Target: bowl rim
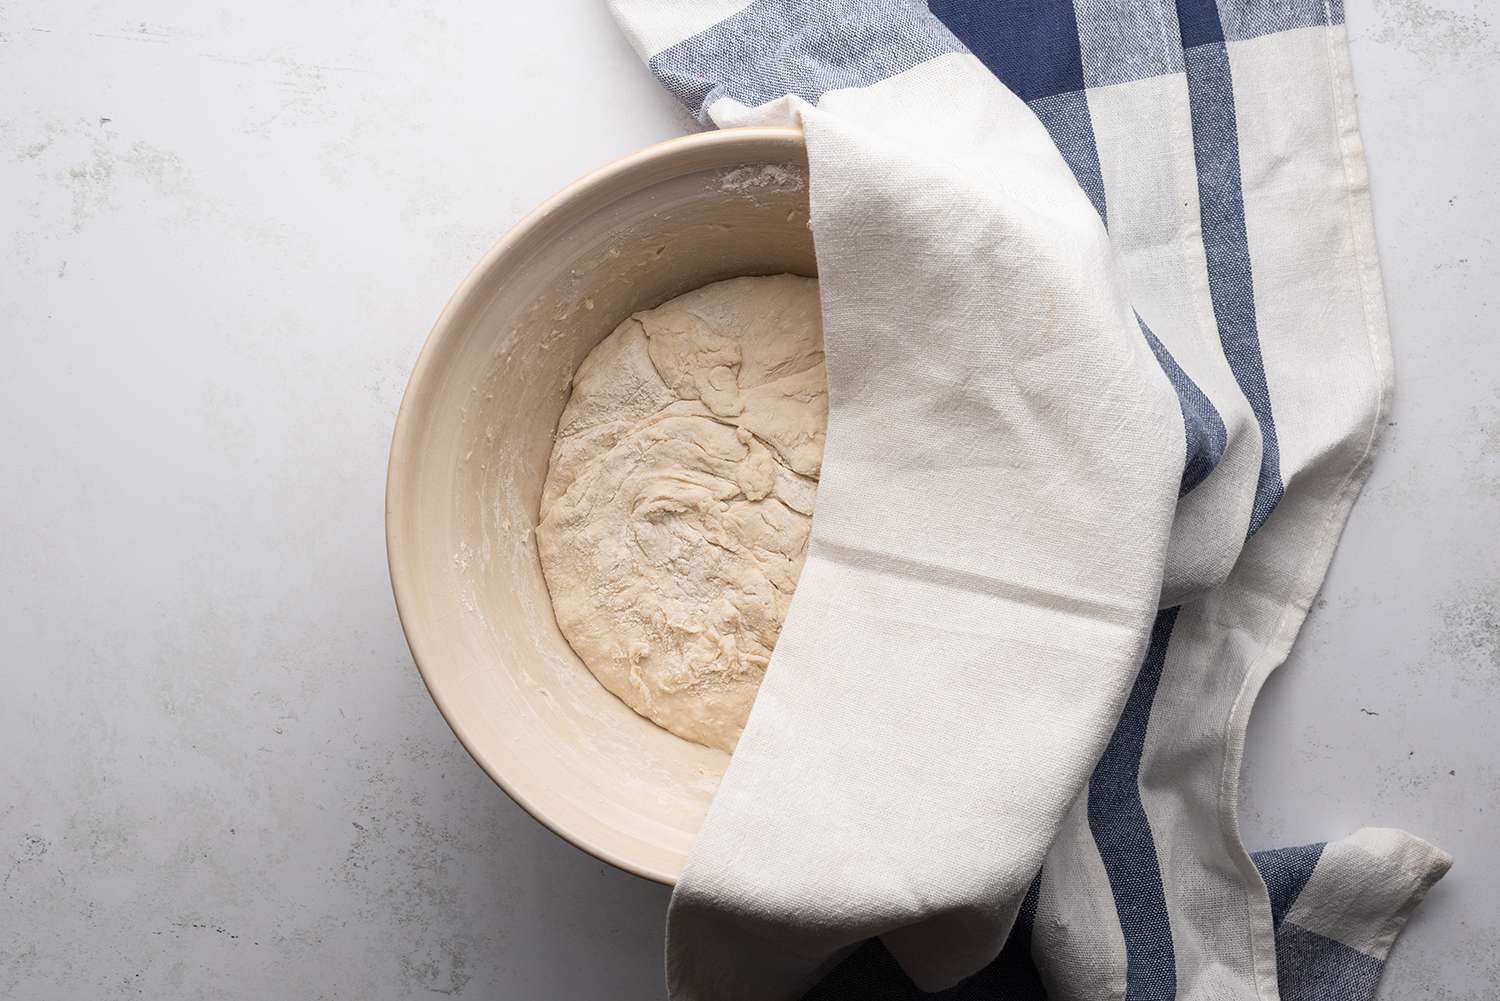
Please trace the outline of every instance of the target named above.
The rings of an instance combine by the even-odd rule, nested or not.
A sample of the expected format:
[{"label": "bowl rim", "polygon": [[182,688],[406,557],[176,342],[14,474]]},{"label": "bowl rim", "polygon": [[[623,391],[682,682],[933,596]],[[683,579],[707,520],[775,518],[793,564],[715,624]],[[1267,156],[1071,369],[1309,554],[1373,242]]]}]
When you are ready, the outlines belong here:
[{"label": "bowl rim", "polygon": [[424,631],[409,611],[410,594],[415,585],[398,567],[398,550],[403,554],[412,543],[399,538],[395,527],[405,521],[408,499],[398,485],[415,456],[417,415],[434,403],[431,371],[443,343],[455,335],[456,319],[493,269],[540,224],[568,203],[585,196],[648,164],[691,154],[698,149],[713,146],[752,148],[769,144],[801,148],[805,142],[800,127],[741,127],[706,131],[666,140],[633,152],[587,174],[550,196],[507,231],[480,259],[449,298],[429,332],[407,380],[392,433],[385,494],[385,534],[387,562],[398,618],[415,666],[432,701],[467,752],[496,785],[536,821],[573,846],[621,870],[670,887],[675,885],[676,875],[667,869],[630,859],[586,835],[567,830],[545,807],[507,780],[504,766],[512,759],[507,749],[484,751],[451,709],[429,665],[435,656]]}]

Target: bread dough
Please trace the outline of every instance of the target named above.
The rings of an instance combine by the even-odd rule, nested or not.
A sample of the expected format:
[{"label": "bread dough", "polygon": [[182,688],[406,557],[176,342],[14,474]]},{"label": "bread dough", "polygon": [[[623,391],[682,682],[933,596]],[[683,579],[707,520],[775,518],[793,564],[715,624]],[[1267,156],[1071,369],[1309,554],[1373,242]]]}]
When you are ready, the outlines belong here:
[{"label": "bread dough", "polygon": [[558,428],[536,530],[541,562],[561,632],[600,682],[640,714],[681,737],[732,751],[745,724],[804,562],[825,438],[827,395],[817,281],[781,274],[715,283],[628,318],[587,356],[578,370]]}]

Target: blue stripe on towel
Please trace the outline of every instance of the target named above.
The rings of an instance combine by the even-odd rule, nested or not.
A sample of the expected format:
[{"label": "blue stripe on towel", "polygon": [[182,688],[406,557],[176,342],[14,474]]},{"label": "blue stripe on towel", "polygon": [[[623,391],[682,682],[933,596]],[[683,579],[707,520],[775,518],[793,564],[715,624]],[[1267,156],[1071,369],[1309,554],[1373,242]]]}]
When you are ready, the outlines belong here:
[{"label": "blue stripe on towel", "polygon": [[1229,41],[1246,40],[1292,30],[1343,23],[1342,3],[1337,0],[1273,0],[1248,3],[1241,1],[1220,6],[1220,14],[1223,19],[1225,39]]},{"label": "blue stripe on towel", "polygon": [[648,65],[665,86],[706,123],[708,106],[722,98],[731,98],[751,108],[792,93],[814,103],[828,90],[869,85],[896,75],[936,56],[962,50],[960,42],[916,0],[755,0],[750,5],[707,30],[651,57]]},{"label": "blue stripe on towel", "polygon": [[1184,50],[1226,40],[1216,0],[1176,0],[1179,29]]},{"label": "blue stripe on towel", "polygon": [[1253,853],[1252,858],[1266,885],[1272,913],[1278,968],[1278,989],[1282,1001],[1373,1001],[1385,961],[1286,920],[1319,863],[1326,844],[1317,843],[1298,847]]},{"label": "blue stripe on towel", "polygon": [[1153,625],[1147,651],[1120,720],[1090,780],[1088,795],[1088,818],[1114,897],[1126,949],[1126,998],[1130,1001],[1172,1001],[1176,995],[1175,951],[1156,847],[1139,788],[1140,764],[1154,700],[1178,611],[1176,607],[1160,611]]},{"label": "blue stripe on towel", "polygon": [[1324,842],[1303,846],[1258,852],[1251,856],[1266,885],[1271,905],[1273,927],[1279,929],[1286,914],[1295,903],[1310,878],[1325,847]]},{"label": "blue stripe on towel", "polygon": [[1026,2],[1000,4],[970,0],[930,0],[929,8],[1012,92],[1027,102],[1064,93],[1084,91],[1085,83],[1078,23],[1071,0],[1030,0]]},{"label": "blue stripe on towel", "polygon": [[1254,535],[1283,495],[1277,432],[1260,348],[1242,183],[1230,64],[1222,33],[1215,0],[1177,0],[1183,40],[1198,180],[1203,239],[1206,254],[1210,292],[1223,350],[1241,390],[1250,404],[1262,432],[1263,452],[1248,534]]},{"label": "blue stripe on towel", "polygon": [[1341,943],[1288,922],[1283,924],[1276,934],[1276,949],[1280,1001],[1373,1001],[1383,969],[1384,962]]},{"label": "blue stripe on towel", "polygon": [[1083,59],[1084,78],[1091,89],[1182,72],[1182,49],[1178,35],[1175,0],[1075,0],[1073,5],[1078,23]]},{"label": "blue stripe on towel", "polygon": [[1106,218],[1106,195],[1095,135],[1085,93],[1077,91],[1052,95],[1032,100],[1029,105],[1048,132],[1080,186],[1088,196],[1102,220]]},{"label": "blue stripe on towel", "polygon": [[1180,366],[1138,315],[1137,320],[1153,352],[1176,392],[1184,421],[1186,458],[1180,493],[1186,494],[1203,481],[1218,464],[1227,446],[1227,431],[1221,416],[1210,400]]}]

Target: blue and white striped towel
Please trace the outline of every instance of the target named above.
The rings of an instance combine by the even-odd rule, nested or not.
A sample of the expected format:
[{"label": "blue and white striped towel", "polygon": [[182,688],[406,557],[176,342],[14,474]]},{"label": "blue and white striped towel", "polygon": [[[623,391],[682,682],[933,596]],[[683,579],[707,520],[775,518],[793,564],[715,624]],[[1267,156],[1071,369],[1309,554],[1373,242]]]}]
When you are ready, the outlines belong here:
[{"label": "blue and white striped towel", "polygon": [[1237,836],[1238,775],[1248,712],[1263,679],[1287,655],[1365,476],[1391,392],[1387,328],[1339,0],[1007,0],[752,0],[610,0],[617,17],[655,74],[707,124],[800,124],[806,132],[829,373],[830,425],[808,562],[756,706],[672,900],[668,932],[668,987],[677,1001],[819,998],[1004,998],[1366,1001],[1405,916],[1449,864],[1443,852],[1399,831],[1363,830],[1342,841],[1250,856]]}]

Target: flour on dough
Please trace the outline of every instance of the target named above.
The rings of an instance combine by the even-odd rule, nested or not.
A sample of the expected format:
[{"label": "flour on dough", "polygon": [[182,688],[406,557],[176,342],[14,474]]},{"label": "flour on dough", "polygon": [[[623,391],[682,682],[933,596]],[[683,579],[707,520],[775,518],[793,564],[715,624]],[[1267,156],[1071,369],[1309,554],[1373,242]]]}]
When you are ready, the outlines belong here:
[{"label": "flour on dough", "polygon": [[824,444],[827,398],[817,280],[781,274],[715,283],[628,318],[590,353],[580,366],[558,428],[535,537],[559,626],[577,654],[606,688],[644,716],[681,737],[732,751],[746,720],[803,566]]}]

